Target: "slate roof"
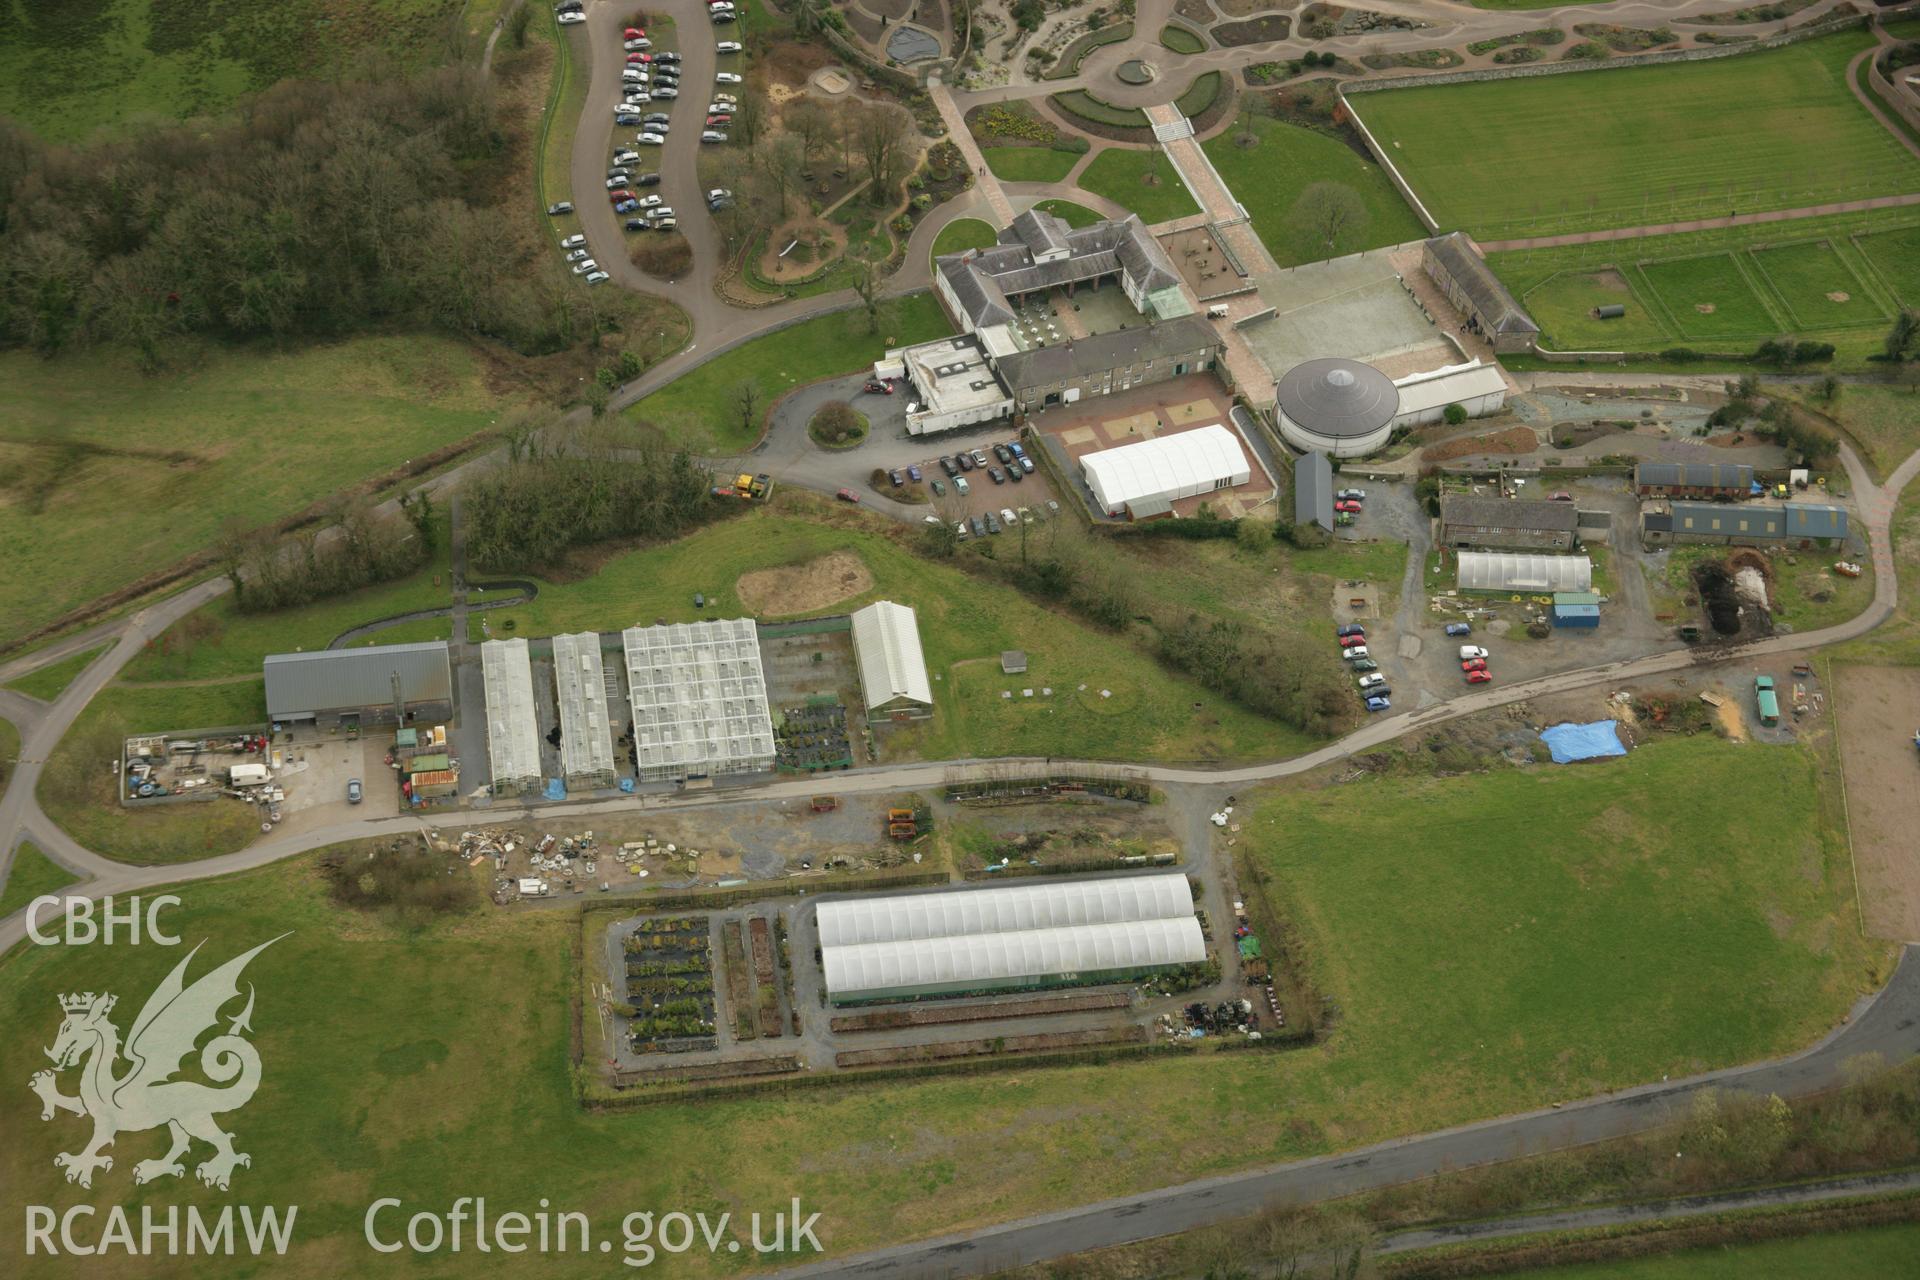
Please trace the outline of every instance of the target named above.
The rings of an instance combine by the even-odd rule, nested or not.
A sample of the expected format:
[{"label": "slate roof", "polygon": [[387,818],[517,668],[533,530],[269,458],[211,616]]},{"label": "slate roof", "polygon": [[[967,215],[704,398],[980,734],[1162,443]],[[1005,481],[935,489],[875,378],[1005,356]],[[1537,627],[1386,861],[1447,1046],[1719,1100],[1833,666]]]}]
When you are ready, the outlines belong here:
[{"label": "slate roof", "polygon": [[1425,241],[1426,248],[1467,295],[1484,322],[1498,334],[1538,334],[1541,330],[1495,275],[1464,232],[1457,232]]},{"label": "slate roof", "polygon": [[1006,300],[1008,294],[1040,291],[1119,272],[1142,294],[1179,285],[1179,279],[1163,251],[1136,215],[1073,229],[1054,216],[1033,209],[999,233],[999,243],[986,249],[939,257],[935,263],[975,328],[1011,322],[1014,317]]},{"label": "slate roof", "polygon": [[1747,464],[1648,462],[1636,464],[1635,486],[1736,489],[1743,492],[1749,489],[1754,478],[1753,468]]},{"label": "slate roof", "polygon": [[398,676],[400,697],[408,704],[450,701],[452,686],[447,644],[443,642],[416,643],[269,655],[263,661],[267,710],[273,719],[302,714],[390,706],[394,697],[394,678]]},{"label": "slate roof", "polygon": [[1578,513],[1573,503],[1547,501],[1492,498],[1450,494],[1442,496],[1442,524],[1480,528],[1500,528],[1550,532],[1572,532],[1576,529]]},{"label": "slate roof", "polygon": [[1328,457],[1318,451],[1310,451],[1295,461],[1294,472],[1295,525],[1315,524],[1330,532],[1334,529],[1333,494],[1333,475]]},{"label": "slate roof", "polygon": [[1096,335],[1061,344],[1013,352],[999,358],[996,365],[1007,385],[1015,390],[1060,381],[1073,381],[1082,377],[1148,359],[1157,359],[1220,346],[1214,329],[1196,316],[1185,316],[1151,325]]}]

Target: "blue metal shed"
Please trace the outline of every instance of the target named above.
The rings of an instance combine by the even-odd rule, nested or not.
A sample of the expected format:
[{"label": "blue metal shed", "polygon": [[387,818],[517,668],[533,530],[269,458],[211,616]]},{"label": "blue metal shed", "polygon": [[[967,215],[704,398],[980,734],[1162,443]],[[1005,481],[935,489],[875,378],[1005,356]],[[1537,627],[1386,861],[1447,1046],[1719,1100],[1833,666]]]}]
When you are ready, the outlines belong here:
[{"label": "blue metal shed", "polygon": [[1598,629],[1600,619],[1599,596],[1589,592],[1560,592],[1554,594],[1551,615],[1551,623],[1555,628]]}]

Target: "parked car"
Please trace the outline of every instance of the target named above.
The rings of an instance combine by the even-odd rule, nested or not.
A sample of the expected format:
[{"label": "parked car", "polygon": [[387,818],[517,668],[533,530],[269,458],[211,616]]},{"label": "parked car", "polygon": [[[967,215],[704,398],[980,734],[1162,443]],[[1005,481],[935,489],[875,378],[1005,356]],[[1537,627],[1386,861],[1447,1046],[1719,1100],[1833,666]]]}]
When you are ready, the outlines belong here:
[{"label": "parked car", "polygon": [[[708,128],[729,126],[732,118],[729,114],[708,115],[705,120],[705,124]],[[724,199],[724,197],[715,197],[709,199]]]},{"label": "parked car", "polygon": [[1352,636],[1365,637],[1365,628],[1359,624],[1347,624],[1336,628],[1336,637],[1341,638]]},{"label": "parked car", "polygon": [[909,481],[916,483],[922,482],[923,474],[921,469],[916,463],[907,467],[907,473]]},{"label": "parked car", "polygon": [[559,216],[574,212],[574,205],[568,201],[559,201],[548,206],[547,213],[551,216]]},{"label": "parked car", "polygon": [[635,178],[634,185],[638,187],[649,187],[658,185],[661,180],[661,175],[657,173],[640,174]]},{"label": "parked car", "polygon": [[651,99],[658,101],[669,101],[677,99],[678,95],[677,87],[659,87],[652,90]]},{"label": "parked car", "polygon": [[611,162],[617,167],[626,167],[633,164],[637,164],[641,159],[641,154],[625,147],[614,151]]},{"label": "parked car", "polygon": [[661,220],[675,217],[674,211],[670,206],[658,205],[648,211],[647,216],[654,220],[656,227]]},{"label": "parked car", "polygon": [[1338,637],[1338,643],[1343,648],[1351,648],[1364,645],[1366,643],[1364,633],[1342,635]]},{"label": "parked car", "polygon": [[728,10],[718,11],[711,14],[712,21],[716,23],[730,23],[736,20],[736,16],[733,10],[729,9]]},{"label": "parked car", "polygon": [[725,131],[711,130],[704,130],[701,135],[701,142],[708,144],[725,143],[728,139],[728,135]]},{"label": "parked car", "polygon": [[646,34],[645,29],[633,26],[627,26],[623,32],[623,39],[634,39],[645,38]]},{"label": "parked car", "polygon": [[858,494],[850,489],[844,487],[837,489],[836,496],[839,500],[856,504],[860,502],[860,498]]},{"label": "parked car", "polygon": [[572,273],[576,275],[583,275],[589,271],[597,269],[597,264],[593,258],[586,258],[574,264],[571,268]]},{"label": "parked car", "polygon": [[1022,524],[1032,524],[1036,522],[1031,511],[1028,507],[1024,506],[1017,508],[1016,512]]},{"label": "parked car", "polygon": [[357,778],[352,778],[347,781],[346,794],[349,804],[358,804],[362,802],[363,796],[362,781]]},{"label": "parked car", "polygon": [[590,251],[583,247],[567,251],[565,255],[565,260],[570,263],[582,260],[590,256]]},{"label": "parked car", "polygon": [[1378,670],[1378,664],[1370,659],[1363,658],[1351,662],[1351,669],[1356,672],[1368,672]]},{"label": "parked car", "polygon": [[1376,673],[1358,676],[1358,684],[1360,688],[1367,689],[1386,684],[1386,676]]},{"label": "parked car", "polygon": [[1391,702],[1387,696],[1377,696],[1367,698],[1366,705],[1368,712],[1380,712],[1391,708]]},{"label": "parked car", "polygon": [[624,172],[617,172],[607,178],[605,184],[608,190],[615,190],[627,187],[631,180],[631,175]]},{"label": "parked car", "polygon": [[586,22],[586,15],[582,12],[575,10],[571,10],[558,14],[557,22],[562,25],[576,25]]},{"label": "parked car", "polygon": [[965,476],[960,476],[955,478],[954,486],[956,493],[964,496],[970,493],[970,484]]},{"label": "parked car", "polygon": [[1363,510],[1362,503],[1352,500],[1340,500],[1335,502],[1334,507],[1337,512],[1357,514]]},{"label": "parked car", "polygon": [[1000,470],[997,466],[989,466],[986,470],[991,481],[996,485],[1005,483],[1005,478]]},{"label": "parked car", "polygon": [[628,114],[623,114],[615,117],[615,124],[619,126],[631,126],[639,123],[638,117]]},{"label": "parked car", "polygon": [[971,531],[966,521],[964,519],[953,522],[957,540],[965,540],[970,537]]},{"label": "parked car", "polygon": [[606,282],[611,278],[607,272],[596,270],[587,274],[584,278],[587,285],[598,285]]},{"label": "parked car", "polygon": [[1486,671],[1488,667],[1487,661],[1483,658],[1474,658],[1461,661],[1462,672]]},{"label": "parked car", "polygon": [[1462,645],[1459,650],[1459,655],[1462,660],[1478,658],[1483,659],[1490,657],[1489,650],[1473,645]]},{"label": "parked car", "polygon": [[994,457],[1004,465],[1010,463],[1013,455],[1004,443],[995,443],[991,447]]},{"label": "parked car", "polygon": [[1030,457],[1022,455],[1016,459],[1022,474],[1032,474],[1035,469],[1035,465]]},{"label": "parked car", "polygon": [[663,198],[657,194],[651,194],[640,198],[639,202],[643,208],[651,208],[663,204]]},{"label": "parked car", "polygon": [[1463,673],[1467,684],[1482,684],[1491,682],[1492,678],[1491,673],[1485,670],[1476,670]]},{"label": "parked car", "polygon": [[1026,456],[1026,452],[1021,444],[1018,441],[1008,442],[1008,448],[1015,458]]},{"label": "parked car", "polygon": [[1058,516],[1061,511],[1059,503],[1055,500],[1049,500],[1046,505],[1048,511],[1051,516]]},{"label": "parked car", "polygon": [[1450,637],[1471,635],[1471,625],[1465,622],[1454,622],[1446,625],[1443,632]]},{"label": "parked car", "polygon": [[[732,199],[735,193],[731,189],[723,188],[714,188],[707,191],[707,197],[710,201],[718,199]],[[890,384],[882,384],[887,386],[888,393],[892,389]]]},{"label": "parked car", "polygon": [[981,517],[976,515],[969,518],[969,524],[974,536],[984,536],[986,532],[986,526]]},{"label": "parked car", "polygon": [[724,71],[720,71],[715,74],[716,83],[729,84],[743,84],[743,77],[737,73]]},{"label": "parked car", "polygon": [[731,105],[737,105],[739,100],[737,96],[726,92],[715,91],[711,96],[714,101]]},{"label": "parked car", "polygon": [[743,46],[739,41],[723,40],[717,43],[716,52],[720,54],[728,54],[739,53],[743,51]]},{"label": "parked car", "polygon": [[1364,500],[1367,495],[1365,489],[1355,488],[1344,488],[1337,491],[1336,498],[1343,499]]},{"label": "parked car", "polygon": [[563,250],[586,245],[587,239],[583,233],[575,233],[564,238],[560,243]]},{"label": "parked car", "polygon": [[971,455],[964,451],[955,455],[956,460],[962,471],[973,471],[978,465]]},{"label": "parked car", "polygon": [[666,140],[665,135],[650,130],[641,132],[636,136],[636,141],[642,145],[660,146],[664,144]]},{"label": "parked car", "polygon": [[1355,516],[1348,513],[1338,513],[1335,517],[1335,522],[1336,528],[1352,527],[1355,523]]},{"label": "parked car", "polygon": [[969,455],[975,464],[981,468],[985,468],[988,464],[988,460],[984,451],[976,448],[970,451]]},{"label": "parked car", "polygon": [[672,51],[667,51],[656,55],[655,60],[660,63],[672,65],[682,62],[682,54]]},{"label": "parked car", "polygon": [[1569,491],[1557,490],[1549,494],[1547,501],[1567,502],[1571,502],[1575,500]]},{"label": "parked car", "polygon": [[613,206],[615,213],[623,215],[635,212],[640,208],[637,200],[628,199],[621,201]]},{"label": "parked car", "polygon": [[1001,532],[1003,526],[994,512],[987,512],[984,518],[988,534],[997,534]]},{"label": "parked car", "polygon": [[643,218],[629,218],[624,223],[624,229],[630,232],[636,232],[648,230],[650,224]]},{"label": "parked car", "polygon": [[638,199],[632,190],[623,187],[615,189],[609,193],[610,202],[616,204],[626,201]]},{"label": "parked car", "polygon": [[650,50],[653,46],[649,38],[641,37],[629,39],[623,42],[623,47],[627,52]]},{"label": "parked car", "polygon": [[940,479],[934,479],[929,482],[929,486],[934,496],[939,497],[944,496],[946,492],[946,486]]},{"label": "parked car", "polygon": [[938,460],[938,464],[947,477],[957,476],[959,470],[952,457],[943,455]]},{"label": "parked car", "polygon": [[677,228],[677,219],[669,213],[661,216],[657,216],[653,224],[653,230],[661,232],[671,231]]},{"label": "parked car", "polygon": [[649,53],[635,51],[625,54],[625,64],[630,65],[651,65],[655,56]]},{"label": "parked car", "polygon": [[1002,522],[1010,528],[1020,523],[1012,509],[1003,507],[999,512]]},{"label": "parked car", "polygon": [[1370,659],[1370,652],[1363,644],[1345,650],[1342,656],[1349,662],[1355,662]]}]

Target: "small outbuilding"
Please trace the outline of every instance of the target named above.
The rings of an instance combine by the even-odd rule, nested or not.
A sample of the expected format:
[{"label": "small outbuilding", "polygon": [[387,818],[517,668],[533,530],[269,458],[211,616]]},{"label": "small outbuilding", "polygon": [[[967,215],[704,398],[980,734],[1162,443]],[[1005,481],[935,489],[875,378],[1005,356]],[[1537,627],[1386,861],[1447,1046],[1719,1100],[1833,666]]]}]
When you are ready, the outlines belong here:
[{"label": "small outbuilding", "polygon": [[924,719],[933,715],[933,696],[913,608],[888,601],[877,601],[853,613],[851,622],[855,658],[869,722]]},{"label": "small outbuilding", "polygon": [[1374,452],[1388,444],[1394,419],[1400,413],[1400,392],[1391,379],[1370,364],[1343,358],[1324,358],[1306,361],[1292,368],[1275,384],[1275,409],[1280,435],[1298,452],[1320,451],[1337,458],[1357,457]]},{"label": "small outbuilding", "polygon": [[1465,233],[1457,231],[1425,241],[1423,248],[1423,269],[1465,318],[1468,331],[1484,336],[1499,354],[1530,351],[1540,335],[1539,327],[1490,268],[1474,242]]},{"label": "small outbuilding", "polygon": [[1755,490],[1755,468],[1746,464],[1642,461],[1636,465],[1634,483],[1639,497],[1745,499]]},{"label": "small outbuilding", "polygon": [[1599,597],[1592,592],[1556,592],[1553,597],[1550,623],[1554,628],[1572,629],[1597,629],[1600,621]]},{"label": "small outbuilding", "polygon": [[1021,650],[1008,650],[1001,653],[1001,665],[1003,673],[1008,675],[1023,674],[1028,670],[1027,654]]},{"label": "small outbuilding", "polygon": [[1139,519],[1148,514],[1164,514],[1174,501],[1248,483],[1252,470],[1239,437],[1223,424],[1214,424],[1082,456],[1083,477],[1100,509],[1109,516]]},{"label": "small outbuilding", "polygon": [[1450,405],[1459,404],[1470,419],[1499,412],[1504,406],[1507,389],[1505,378],[1498,367],[1475,361],[1467,364],[1448,366],[1403,378],[1395,382],[1399,397],[1399,408],[1390,425],[1391,429],[1415,427],[1441,421]]},{"label": "small outbuilding", "polygon": [[1302,455],[1294,464],[1293,472],[1295,525],[1316,525],[1331,534],[1335,527],[1333,504],[1334,482],[1330,461],[1324,453],[1314,450]]}]

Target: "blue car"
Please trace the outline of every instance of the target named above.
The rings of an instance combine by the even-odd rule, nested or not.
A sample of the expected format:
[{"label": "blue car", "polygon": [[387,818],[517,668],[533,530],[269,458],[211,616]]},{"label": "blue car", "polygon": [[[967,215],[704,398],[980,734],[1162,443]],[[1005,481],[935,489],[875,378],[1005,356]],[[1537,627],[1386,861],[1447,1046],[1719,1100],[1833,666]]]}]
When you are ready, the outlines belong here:
[{"label": "blue car", "polygon": [[1022,446],[1017,441],[1009,443],[1008,447],[1013,456],[1017,458],[1023,458],[1026,456]]},{"label": "blue car", "polygon": [[1366,707],[1369,712],[1377,712],[1390,709],[1391,705],[1389,698],[1385,696],[1369,696],[1366,701]]},{"label": "blue car", "polygon": [[631,113],[623,113],[615,116],[615,124],[621,126],[632,126],[639,125],[641,121],[639,116]]},{"label": "blue car", "polygon": [[1446,636],[1465,636],[1471,634],[1471,628],[1469,624],[1464,622],[1449,623],[1444,628]]},{"label": "blue car", "polygon": [[917,465],[910,465],[907,470],[909,479],[915,483],[919,483],[923,478],[921,468]]},{"label": "blue car", "polygon": [[624,200],[614,206],[614,211],[619,214],[625,214],[633,212],[639,209],[641,204],[636,200]]}]

